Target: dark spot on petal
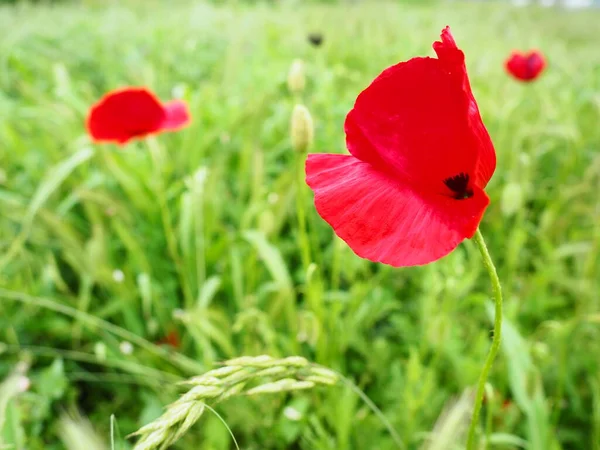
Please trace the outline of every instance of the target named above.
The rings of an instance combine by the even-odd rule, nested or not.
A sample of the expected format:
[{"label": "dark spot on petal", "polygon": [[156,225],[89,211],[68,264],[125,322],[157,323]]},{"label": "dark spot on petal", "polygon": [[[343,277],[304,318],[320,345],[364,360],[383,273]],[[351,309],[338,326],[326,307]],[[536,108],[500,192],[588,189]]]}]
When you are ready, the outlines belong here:
[{"label": "dark spot on petal", "polygon": [[467,199],[473,196],[473,190],[469,186],[469,175],[465,173],[459,173],[459,174],[448,178],[444,180],[444,184],[454,193],[453,198],[460,200]]}]

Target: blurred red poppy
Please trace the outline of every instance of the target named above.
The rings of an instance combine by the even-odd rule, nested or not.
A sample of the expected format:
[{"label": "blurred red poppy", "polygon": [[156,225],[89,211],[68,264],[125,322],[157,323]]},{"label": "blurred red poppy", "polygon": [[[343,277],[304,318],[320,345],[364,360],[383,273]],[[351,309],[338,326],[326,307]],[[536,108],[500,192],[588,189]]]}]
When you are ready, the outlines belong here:
[{"label": "blurred red poppy", "polygon": [[544,70],[546,63],[544,56],[541,52],[534,50],[526,53],[522,53],[517,51],[513,51],[509,58],[505,62],[505,67],[509,74],[520,81],[529,82],[538,78]]},{"label": "blurred red poppy", "polygon": [[179,334],[176,330],[170,330],[167,334],[167,335],[160,339],[155,343],[158,345],[166,345],[170,346],[174,348],[180,348],[181,344],[181,342]]},{"label": "blurred red poppy", "polygon": [[189,124],[190,118],[186,103],[178,99],[162,104],[151,91],[145,88],[126,88],[109,92],[91,108],[87,120],[87,128],[90,135],[95,142],[115,142],[122,145],[133,139],[145,137],[152,134],[177,130]]},{"label": "blurred red poppy", "polygon": [[496,158],[493,144],[481,119],[467,76],[463,53],[457,46],[447,26],[442,32],[441,41],[432,44],[438,58],[416,57],[386,69],[359,95],[345,122],[346,144],[351,155],[325,154],[310,154],[306,164],[306,181],[315,193],[315,205],[318,212],[357,255],[370,260],[396,266],[424,265],[447,255],[463,240],[474,235],[489,201],[484,189],[495,170]]}]

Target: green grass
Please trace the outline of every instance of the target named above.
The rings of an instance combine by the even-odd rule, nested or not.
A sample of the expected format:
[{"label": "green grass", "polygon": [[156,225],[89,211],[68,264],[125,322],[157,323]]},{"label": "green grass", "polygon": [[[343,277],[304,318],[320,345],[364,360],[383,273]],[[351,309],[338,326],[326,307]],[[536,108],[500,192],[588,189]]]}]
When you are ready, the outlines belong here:
[{"label": "green grass", "polygon": [[[492,201],[481,226],[504,286],[506,319],[503,346],[489,381],[494,390],[484,406],[482,424],[491,424],[490,449],[600,450],[600,62],[597,12],[565,13],[554,10],[512,9],[506,6],[445,3],[438,6],[363,3],[342,6],[216,7],[185,1],[131,3],[132,7],[99,4],[0,8],[0,370],[0,443],[16,449],[60,449],[65,435],[61,412],[82,411],[108,446],[112,422],[115,449],[131,448],[124,436],[153,420],[180,394],[175,382],[212,369],[219,361],[244,355],[302,356],[351,378],[383,412],[408,448],[452,448],[450,441],[427,446],[426,438],[447,405],[476,383],[490,340],[490,286],[473,242],[466,242],[448,257],[426,267],[395,269],[358,259],[315,213],[309,188],[295,185],[297,158],[290,146],[289,121],[295,101],[285,87],[287,68],[297,56],[307,63],[308,85],[302,100],[312,112],[316,127],[313,151],[344,152],[343,120],[358,93],[385,67],[413,56],[432,54],[431,45],[447,23],[464,50],[475,96],[498,153],[498,169],[487,190]],[[299,393],[232,399],[216,407],[244,449],[398,449],[382,422],[349,387],[320,388]],[[145,142],[123,148],[91,145],[82,126],[88,106],[107,90],[129,84],[151,86],[164,100],[180,94],[189,102],[195,120],[189,129],[155,139],[163,160],[157,173]],[[540,47],[550,63],[543,77],[533,85],[521,85],[504,74],[502,62],[512,48]],[[213,450],[233,448],[229,432],[217,417],[207,413],[174,448]],[[298,194],[308,223],[310,260],[297,225],[296,200]],[[183,337],[180,350],[153,345],[173,329]],[[18,363],[32,383],[26,393],[14,388],[14,366]],[[163,185],[170,219],[166,234],[156,190]],[[325,33],[324,47],[310,48],[305,35],[314,29]],[[441,436],[453,436],[451,428],[438,424]],[[124,341],[133,343],[132,354],[122,353]]]}]

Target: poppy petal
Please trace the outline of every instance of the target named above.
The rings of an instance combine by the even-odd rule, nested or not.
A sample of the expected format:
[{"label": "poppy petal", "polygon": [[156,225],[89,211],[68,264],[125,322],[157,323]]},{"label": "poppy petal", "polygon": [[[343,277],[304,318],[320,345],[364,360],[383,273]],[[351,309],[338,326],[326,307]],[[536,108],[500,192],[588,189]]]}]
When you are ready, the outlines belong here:
[{"label": "poppy petal", "polygon": [[123,144],[136,137],[141,137],[154,132],[158,130],[165,117],[165,113],[162,106],[156,97],[146,89],[140,88],[127,88],[110,92],[91,108],[87,121],[87,128],[94,141],[115,141]]},{"label": "poppy petal", "polygon": [[524,62],[524,58],[522,55],[513,53],[506,63],[506,67],[508,72],[516,78],[522,80],[526,80],[526,75],[524,70],[525,66]]},{"label": "poppy petal", "polygon": [[461,84],[469,99],[469,106],[468,111],[470,128],[479,151],[474,174],[474,183],[482,189],[486,186],[495,171],[496,163],[496,156],[494,147],[488,132],[484,125],[475,99],[472,92],[466,68],[464,53],[457,46],[448,26],[441,32],[441,41],[434,42],[433,47],[439,59],[447,68],[451,74],[457,78],[456,82]]},{"label": "poppy petal", "polygon": [[313,154],[308,156],[306,165],[307,183],[315,193],[315,206],[322,218],[332,226],[336,234],[347,243],[358,256],[397,267],[427,264],[447,255],[464,239],[472,237],[489,202],[488,196],[476,186],[471,197],[463,200],[441,195],[424,193],[414,189],[410,183],[389,175],[350,155]]},{"label": "poppy petal", "polygon": [[528,66],[532,79],[534,79],[538,77],[544,69],[546,65],[545,57],[540,52],[536,51],[531,51],[527,57],[527,62]]},{"label": "poppy petal", "polygon": [[[461,78],[461,81],[465,81],[468,85],[468,79],[466,76],[466,70],[464,53],[458,47],[452,35],[449,27],[445,27],[441,33],[441,41],[434,42],[433,47],[437,55],[439,60],[451,66],[456,66],[458,70],[456,72]],[[462,80],[463,76],[466,80]],[[470,87],[468,87],[468,88],[470,92]]]},{"label": "poppy petal", "polygon": [[495,167],[495,155],[491,141],[482,122],[464,70],[464,55],[455,45],[448,31],[443,48],[438,48],[441,58],[414,58],[391,67],[380,74],[358,97],[346,120],[345,126],[347,146],[351,154],[381,170],[393,173],[416,187],[439,193],[444,191],[443,181],[460,173],[470,174],[475,185],[483,188],[491,176]]},{"label": "poppy petal", "polygon": [[174,100],[164,104],[163,107],[165,114],[164,120],[159,127],[163,130],[174,131],[184,127],[190,123],[190,116],[187,105],[184,101],[178,100]]},{"label": "poppy petal", "polygon": [[[441,187],[443,180],[459,172],[472,172],[476,159],[476,148],[470,142],[467,118],[468,99],[460,86],[449,82],[448,74],[437,59],[425,58],[414,58],[406,62],[400,63],[384,71],[358,97],[345,122],[347,148],[355,157],[382,169],[388,168],[402,178],[420,180],[424,185]],[[465,144],[461,149],[455,148],[457,143]]]}]

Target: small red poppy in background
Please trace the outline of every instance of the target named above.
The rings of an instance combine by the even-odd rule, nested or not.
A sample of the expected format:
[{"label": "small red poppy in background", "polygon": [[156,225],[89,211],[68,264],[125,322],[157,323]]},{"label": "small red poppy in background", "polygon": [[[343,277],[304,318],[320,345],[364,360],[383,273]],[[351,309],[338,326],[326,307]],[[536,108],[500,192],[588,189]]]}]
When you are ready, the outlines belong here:
[{"label": "small red poppy in background", "polygon": [[177,349],[181,347],[181,342],[179,334],[176,330],[170,330],[167,334],[167,335],[160,339],[155,343],[158,345],[167,345]]},{"label": "small red poppy in background", "polygon": [[87,120],[87,128],[90,135],[95,142],[115,142],[122,145],[133,139],[146,137],[148,135],[177,130],[189,124],[190,117],[186,103],[180,100],[175,100],[162,104],[151,91],[145,88],[125,88],[109,92],[91,108]]},{"label": "small red poppy in background", "polygon": [[438,58],[416,57],[386,69],[359,95],[345,122],[346,142],[350,155],[330,154],[310,154],[306,163],[306,181],[314,192],[316,210],[357,255],[370,260],[396,266],[424,265],[447,255],[462,241],[473,236],[489,202],[484,189],[495,170],[496,158],[493,145],[481,118],[469,84],[462,51],[458,48],[447,26],[442,32],[441,41],[432,44]]},{"label": "small red poppy in background", "polygon": [[525,53],[514,51],[505,62],[505,67],[509,74],[520,81],[529,82],[538,78],[544,70],[546,63],[544,56],[541,52],[535,50]]}]

